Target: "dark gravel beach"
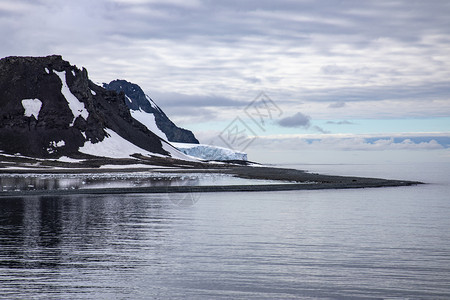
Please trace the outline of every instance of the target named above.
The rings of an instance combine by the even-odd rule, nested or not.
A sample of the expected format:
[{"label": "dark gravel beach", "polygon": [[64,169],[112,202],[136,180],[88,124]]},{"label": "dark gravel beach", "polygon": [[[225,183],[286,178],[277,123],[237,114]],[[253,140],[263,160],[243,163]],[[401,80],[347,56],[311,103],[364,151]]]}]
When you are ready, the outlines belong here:
[{"label": "dark gravel beach", "polygon": [[[363,188],[386,187],[407,186],[421,184],[420,182],[374,178],[339,176],[321,175],[293,169],[251,165],[247,166],[233,163],[223,163],[171,162],[155,160],[148,168],[144,166],[135,167],[131,164],[123,165],[117,165],[113,168],[90,168],[91,162],[84,165],[80,164],[75,168],[71,165],[58,165],[59,168],[30,168],[10,169],[6,168],[0,169],[0,174],[44,174],[110,174],[127,172],[129,173],[146,171],[147,172],[157,171],[161,173],[167,172],[180,174],[199,173],[226,174],[241,178],[271,180],[276,182],[272,184],[218,185],[211,185],[193,186],[189,185],[171,186],[158,186],[111,188],[48,190],[38,190],[0,191],[0,197],[33,195],[93,194],[158,193],[224,192],[253,191],[272,191],[305,190]],[[109,165],[112,161],[95,162],[98,164]]]}]

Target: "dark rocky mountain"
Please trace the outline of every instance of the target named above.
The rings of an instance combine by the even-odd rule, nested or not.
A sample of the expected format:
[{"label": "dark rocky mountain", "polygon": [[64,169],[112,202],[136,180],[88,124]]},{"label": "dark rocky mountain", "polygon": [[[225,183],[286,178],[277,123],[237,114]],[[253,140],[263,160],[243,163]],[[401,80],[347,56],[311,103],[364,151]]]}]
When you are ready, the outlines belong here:
[{"label": "dark rocky mountain", "polygon": [[147,151],[164,155],[170,155],[164,149],[160,138],[132,117],[125,101],[125,93],[120,93],[98,86],[89,80],[87,70],[78,68],[63,60],[61,56],[54,55],[46,57],[8,57],[0,60],[0,152],[12,154],[18,153],[28,156],[46,158],[81,155],[79,149],[88,141],[95,143],[102,141],[108,136],[106,131],[110,129],[129,142]]},{"label": "dark rocky mountain", "polygon": [[149,96],[145,94],[141,87],[125,80],[114,80],[108,84],[104,83],[103,87],[109,90],[113,90],[117,92],[124,92],[126,96],[126,103],[129,109],[135,111],[142,111],[151,114],[153,114],[156,125],[159,130],[164,133],[168,140],[168,141],[173,142],[190,143],[199,144],[199,142],[191,131],[176,126],[158,106],[154,102]]}]

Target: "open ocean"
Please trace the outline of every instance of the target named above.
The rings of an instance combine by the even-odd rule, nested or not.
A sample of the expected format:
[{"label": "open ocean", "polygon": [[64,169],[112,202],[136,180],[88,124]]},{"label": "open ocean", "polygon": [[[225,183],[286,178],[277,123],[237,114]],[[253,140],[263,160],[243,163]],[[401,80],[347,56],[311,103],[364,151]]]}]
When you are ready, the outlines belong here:
[{"label": "open ocean", "polygon": [[156,195],[96,195],[44,197],[0,198],[0,299],[319,299],[450,299],[450,164],[407,164],[369,165],[296,165],[291,167],[322,173],[425,181],[429,184],[409,187],[339,190],[272,192],[248,192]]}]

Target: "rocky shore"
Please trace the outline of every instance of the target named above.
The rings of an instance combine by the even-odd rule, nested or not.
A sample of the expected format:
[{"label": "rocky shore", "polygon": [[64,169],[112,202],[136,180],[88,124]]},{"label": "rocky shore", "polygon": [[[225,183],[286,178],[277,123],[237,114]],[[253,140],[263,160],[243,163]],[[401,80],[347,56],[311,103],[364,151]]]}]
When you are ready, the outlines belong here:
[{"label": "rocky shore", "polygon": [[[190,162],[157,158],[144,160],[140,159],[135,161],[129,160],[125,161],[109,160],[85,160],[75,163],[66,163],[55,161],[42,161],[38,164],[29,162],[24,166],[26,159],[21,158],[22,167],[14,168],[11,161],[9,167],[0,168],[0,177],[15,174],[57,174],[103,174],[149,172],[184,174],[200,173],[223,174],[240,178],[248,179],[250,184],[232,185],[209,185],[149,186],[141,187],[73,189],[0,191],[0,197],[24,196],[29,195],[54,195],[77,194],[118,194],[141,193],[186,193],[217,192],[241,192],[307,190],[365,188],[409,186],[421,184],[421,182],[358,177],[321,175],[293,169],[256,165],[258,164],[242,165],[231,162]],[[251,184],[251,180],[272,180],[272,184]]]}]

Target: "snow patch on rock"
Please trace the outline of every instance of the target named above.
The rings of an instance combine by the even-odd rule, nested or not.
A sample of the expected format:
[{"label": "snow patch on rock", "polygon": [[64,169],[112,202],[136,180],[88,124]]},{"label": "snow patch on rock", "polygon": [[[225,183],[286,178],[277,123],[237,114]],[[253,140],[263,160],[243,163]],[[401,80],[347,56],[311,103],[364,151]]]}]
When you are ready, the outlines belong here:
[{"label": "snow patch on rock", "polygon": [[240,160],[247,161],[247,155],[246,153],[222,147],[214,146],[203,144],[174,143],[172,143],[176,148],[185,154],[190,156],[199,158],[207,160]]},{"label": "snow patch on rock", "polygon": [[73,126],[76,119],[80,116],[87,120],[89,114],[83,103],[78,100],[71,92],[67,84],[66,79],[66,73],[65,71],[59,72],[54,71],[59,77],[62,83],[61,92],[65,98],[68,103],[69,107],[71,110],[74,117],[71,124],[70,123],[71,128]]},{"label": "snow patch on rock", "polygon": [[62,140],[57,142],[55,141],[51,142],[51,145],[54,147],[61,147],[65,146],[65,142],[66,141]]},{"label": "snow patch on rock", "polygon": [[130,110],[131,116],[136,120],[144,125],[151,131],[157,135],[159,137],[163,139],[167,139],[167,138],[166,134],[161,131],[157,126],[154,115],[152,113],[148,113],[143,111],[139,109],[140,110]]},{"label": "snow patch on rock", "polygon": [[25,111],[24,115],[27,117],[29,117],[34,116],[37,121],[38,119],[39,113],[42,106],[42,102],[38,99],[25,99],[21,101],[23,108],[24,106]]},{"label": "snow patch on rock", "polygon": [[147,94],[145,94],[145,96],[148,102],[150,103],[151,107],[155,109],[156,110],[160,111],[160,109],[159,108]]},{"label": "snow patch on rock", "polygon": [[57,142],[55,141],[51,141],[48,148],[47,147],[47,152],[51,154],[55,152],[56,150],[54,149],[59,148],[65,146],[65,141],[63,140],[61,140]]}]

